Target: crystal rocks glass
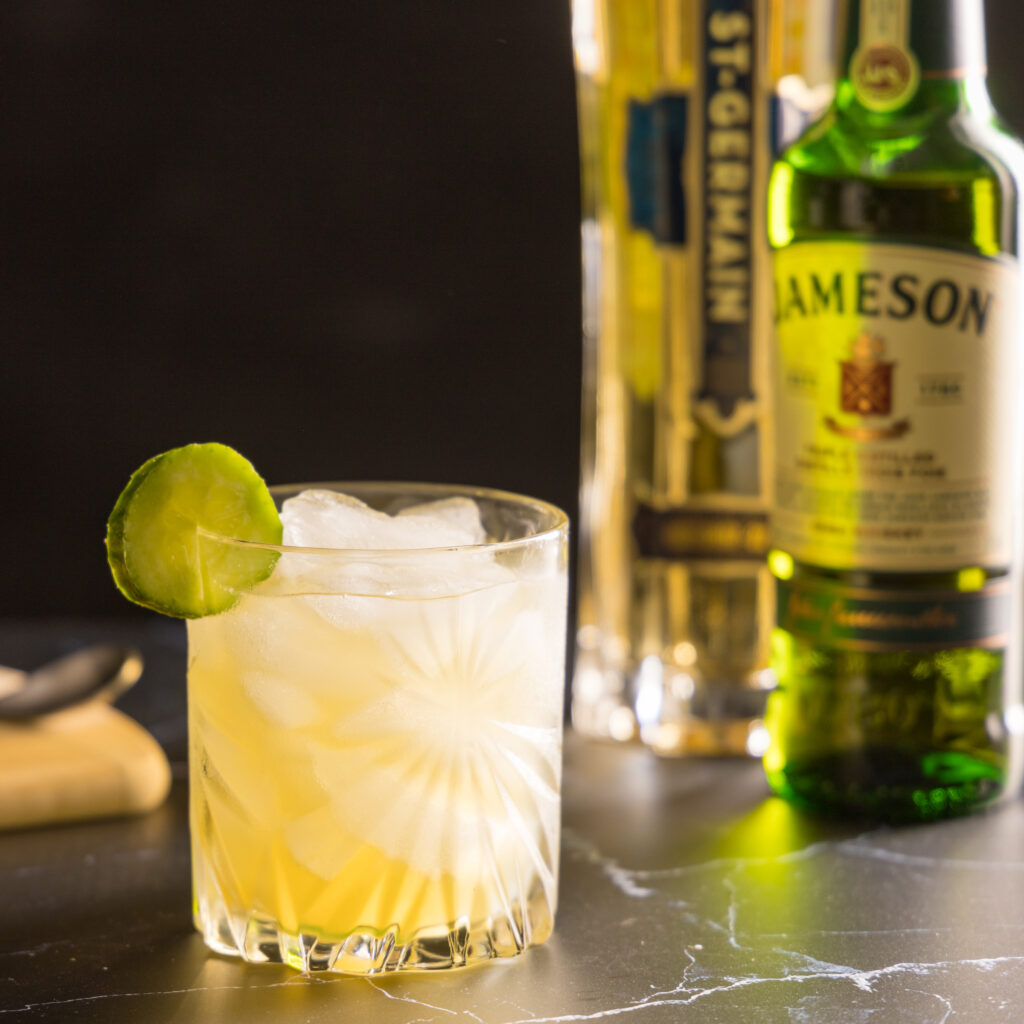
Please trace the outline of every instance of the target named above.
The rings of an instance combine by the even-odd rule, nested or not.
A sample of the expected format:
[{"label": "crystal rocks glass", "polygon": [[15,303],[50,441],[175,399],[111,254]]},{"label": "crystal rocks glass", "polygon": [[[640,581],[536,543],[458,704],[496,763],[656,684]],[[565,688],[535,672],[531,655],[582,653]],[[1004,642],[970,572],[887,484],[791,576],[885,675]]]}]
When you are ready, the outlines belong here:
[{"label": "crystal rocks glass", "polygon": [[[475,500],[488,539],[483,543],[409,550],[281,547],[273,572],[225,613],[189,622],[190,803],[195,923],[210,948],[256,962],[283,962],[305,971],[329,970],[361,974],[456,967],[517,953],[548,938],[553,926],[557,894],[567,578],[567,517],[545,502],[502,492],[450,486],[354,483],[309,485],[353,495],[383,513],[454,498]],[[206,558],[238,540],[208,536],[203,543]],[[303,488],[274,488],[278,505]]]}]

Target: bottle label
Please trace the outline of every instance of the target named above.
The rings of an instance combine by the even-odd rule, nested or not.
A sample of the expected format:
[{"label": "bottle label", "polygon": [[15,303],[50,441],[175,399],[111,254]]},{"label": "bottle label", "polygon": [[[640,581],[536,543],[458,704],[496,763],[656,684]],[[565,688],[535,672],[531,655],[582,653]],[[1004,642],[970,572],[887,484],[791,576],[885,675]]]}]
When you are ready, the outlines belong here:
[{"label": "bottle label", "polygon": [[678,507],[659,509],[645,503],[638,503],[632,529],[641,557],[694,560],[719,560],[762,563],[769,549],[768,515],[758,511],[722,510]]},{"label": "bottle label", "polygon": [[[760,38],[755,0],[706,0],[699,13],[703,60],[700,78],[704,89],[695,88],[691,94],[659,91],[646,100],[630,100],[627,113],[624,170],[631,226],[650,235],[658,245],[699,248],[698,264],[702,281],[699,373],[695,399],[717,428],[731,434],[750,421],[755,395],[752,381],[753,223],[757,174],[763,172],[768,154],[759,154],[754,135],[757,112]],[[698,181],[687,171],[695,146],[703,161]],[[700,223],[688,225],[688,204]],[[684,183],[696,186],[689,196]]]},{"label": "bottle label", "polygon": [[688,96],[681,94],[657,95],[649,101],[630,100],[628,110],[628,120],[625,147],[625,177],[629,202],[630,222],[634,228],[648,232],[659,244],[682,245],[687,241],[683,163],[686,151],[688,107]]},{"label": "bottle label", "polygon": [[[763,565],[768,539],[768,519],[763,494],[758,432],[766,411],[766,379],[759,375],[767,355],[757,312],[767,306],[768,290],[754,268],[767,258],[762,209],[757,200],[769,170],[770,93],[766,87],[767,7],[756,0],[705,0],[676,7],[678,34],[660,39],[662,59],[685,54],[674,76],[663,66],[667,88],[656,89],[649,98],[628,102],[624,170],[631,227],[651,237],[658,246],[658,262],[647,267],[647,289],[665,288],[661,316],[648,336],[638,328],[628,341],[630,360],[652,339],[653,361],[665,368],[655,392],[660,410],[652,456],[664,469],[652,491],[636,495],[631,527],[638,557],[700,563],[736,563],[745,572]],[[703,470],[694,469],[697,434],[713,440],[703,452]],[[686,93],[668,90],[686,80]]]},{"label": "bottle label", "polygon": [[1000,648],[1007,644],[1011,613],[1011,588],[1008,580],[1000,579],[974,592],[853,588],[827,580],[777,580],[778,627],[811,643],[843,650],[877,651],[942,649],[962,646]]},{"label": "bottle label", "polygon": [[[656,413],[650,425],[635,424],[634,446],[649,445],[651,477],[643,486],[632,480],[632,537],[638,557],[700,563],[703,570],[733,562],[746,573],[767,554],[769,469],[762,440],[769,421],[768,333],[763,329],[770,300],[763,195],[772,157],[827,100],[832,85],[812,91],[802,78],[811,58],[825,60],[829,13],[816,3],[787,6],[785,25],[760,0],[699,0],[693,3],[661,5],[657,31],[658,74],[650,93],[626,103],[621,169],[630,228],[638,235],[619,251],[614,273],[622,275],[616,306],[603,315],[616,316],[623,371],[636,398],[651,402]],[[611,15],[630,19],[630,25],[650,27],[641,6],[621,3]],[[787,59],[769,68],[770,35],[774,29],[776,49],[785,42]],[[820,80],[833,77],[819,67]]]},{"label": "bottle label", "polygon": [[848,72],[857,100],[868,109],[878,112],[892,112],[904,106],[916,93],[920,80],[920,70],[915,56],[908,47],[910,0],[862,0],[858,47],[851,59]]},{"label": "bottle label", "polygon": [[754,0],[708,0],[704,24],[703,199],[703,295],[701,380],[696,398],[698,406],[723,434],[733,433],[756,398],[753,379],[752,302],[752,269],[753,213],[755,206],[754,127],[757,99],[756,59],[761,43]]},{"label": "bottle label", "polygon": [[1001,567],[1010,563],[1011,505],[1020,468],[1015,440],[1019,404],[1019,276],[1015,263],[920,247],[836,241],[795,243],[774,256],[776,340],[775,388],[777,419],[773,542],[801,561],[825,567],[885,571],[942,571],[970,565]]}]

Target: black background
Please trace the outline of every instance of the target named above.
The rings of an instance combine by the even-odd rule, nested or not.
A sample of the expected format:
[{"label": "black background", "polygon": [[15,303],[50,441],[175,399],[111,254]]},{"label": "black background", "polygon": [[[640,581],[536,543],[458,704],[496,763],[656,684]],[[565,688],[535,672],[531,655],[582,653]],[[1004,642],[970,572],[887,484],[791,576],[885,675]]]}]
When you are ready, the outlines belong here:
[{"label": "black background", "polygon": [[[102,545],[106,516],[132,470],[155,452],[191,441],[220,440],[242,450],[270,482],[357,478],[423,479],[492,485],[531,493],[576,510],[580,368],[577,155],[568,0],[140,0],[4,0],[0,7],[0,292],[2,480],[0,523],[0,615],[130,612],[109,581]],[[1020,0],[988,0],[990,85],[997,104],[1018,133],[1024,128]]]}]

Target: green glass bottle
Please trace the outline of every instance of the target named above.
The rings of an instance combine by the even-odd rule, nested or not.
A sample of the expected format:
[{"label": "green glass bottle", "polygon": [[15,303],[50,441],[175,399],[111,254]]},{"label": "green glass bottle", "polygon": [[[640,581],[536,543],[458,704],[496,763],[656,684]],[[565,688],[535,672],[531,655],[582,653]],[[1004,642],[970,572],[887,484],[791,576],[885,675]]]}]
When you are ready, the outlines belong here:
[{"label": "green glass bottle", "polygon": [[848,0],[837,94],[829,110],[776,162],[770,181],[767,213],[775,289],[775,489],[771,564],[779,600],[771,653],[779,687],[768,703],[766,773],[776,793],[814,810],[886,820],[926,820],[969,812],[1019,789],[1021,768],[1020,566],[1022,489],[1019,199],[1024,150],[1000,127],[986,91],[982,0]]}]

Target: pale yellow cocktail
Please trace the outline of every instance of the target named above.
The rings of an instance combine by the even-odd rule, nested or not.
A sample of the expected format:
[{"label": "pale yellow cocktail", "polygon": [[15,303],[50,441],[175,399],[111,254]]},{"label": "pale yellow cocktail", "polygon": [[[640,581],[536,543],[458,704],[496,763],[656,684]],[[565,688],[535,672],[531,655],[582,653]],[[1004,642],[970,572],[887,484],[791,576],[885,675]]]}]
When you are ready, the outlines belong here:
[{"label": "pale yellow cocktail", "polygon": [[[285,542],[273,572],[228,611],[189,622],[189,694],[194,890],[197,925],[212,948],[254,960],[281,960],[301,968],[360,972],[457,966],[481,959],[512,955],[548,937],[556,905],[566,600],[566,520],[546,504],[493,492],[397,485],[354,485],[348,489],[381,509],[405,508],[392,525],[371,517],[365,531],[327,497],[310,500],[292,530],[284,508]],[[327,551],[336,511],[362,548]],[[319,500],[329,521],[316,522]]]}]

